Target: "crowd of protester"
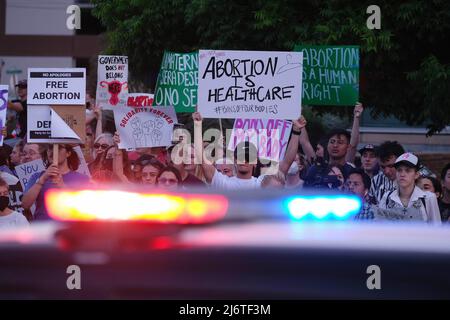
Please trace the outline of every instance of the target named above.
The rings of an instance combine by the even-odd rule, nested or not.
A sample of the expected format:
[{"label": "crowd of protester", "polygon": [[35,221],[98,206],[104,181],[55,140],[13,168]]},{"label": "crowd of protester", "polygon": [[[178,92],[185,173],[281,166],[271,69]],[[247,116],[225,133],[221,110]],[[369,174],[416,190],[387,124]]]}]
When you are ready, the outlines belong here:
[{"label": "crowd of protester", "polygon": [[[212,187],[226,190],[255,189],[261,188],[299,190],[304,189],[328,189],[355,194],[362,199],[362,207],[355,220],[374,220],[380,212],[393,211],[413,219],[435,224],[448,221],[450,214],[450,163],[446,164],[439,175],[434,174],[420,163],[420,159],[395,141],[385,141],[376,146],[368,144],[358,150],[359,138],[359,120],[364,108],[359,102],[355,107],[351,133],[344,129],[333,129],[314,146],[311,144],[307,130],[307,122],[303,117],[292,120],[291,136],[283,159],[276,163],[263,164],[254,145],[248,141],[240,143],[230,155],[220,143],[214,158],[206,156],[203,138],[202,117],[197,111],[191,116],[194,124],[193,143],[180,142],[168,147],[142,148],[130,152],[119,148],[120,135],[112,130],[104,130],[102,112],[89,95],[86,114],[86,140],[82,147],[83,156],[88,164],[90,176],[77,172],[81,161],[74,149],[75,145],[60,144],[58,148],[58,163],[53,163],[53,149],[51,145],[26,142],[26,80],[18,83],[20,101],[11,101],[7,106],[17,114],[17,126],[13,134],[7,133],[0,154],[0,227],[15,225],[26,225],[35,221],[50,219],[44,204],[44,194],[51,188],[118,183],[171,190],[195,187]],[[45,171],[33,175],[22,190],[15,170],[16,166],[40,158],[46,167]]]}]

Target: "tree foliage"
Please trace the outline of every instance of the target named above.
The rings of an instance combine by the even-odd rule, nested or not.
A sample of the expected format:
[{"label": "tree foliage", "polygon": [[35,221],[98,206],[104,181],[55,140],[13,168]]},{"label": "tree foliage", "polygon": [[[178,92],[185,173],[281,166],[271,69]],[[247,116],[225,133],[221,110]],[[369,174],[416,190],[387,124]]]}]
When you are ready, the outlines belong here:
[{"label": "tree foliage", "polygon": [[[360,100],[367,106],[374,106],[373,114],[393,115],[410,124],[427,124],[431,132],[439,131],[450,123],[450,106],[448,94],[450,90],[450,52],[448,44],[450,29],[450,2],[444,0],[378,1],[377,5],[381,8],[381,30],[369,30],[365,24],[369,16],[365,11],[372,2],[352,0],[307,1],[287,0],[255,0],[251,1],[235,0],[93,0],[96,15],[107,29],[108,45],[107,53],[129,55],[130,69],[134,77],[153,86],[164,50],[188,52],[200,49],[291,50],[298,44],[359,45],[361,49],[360,78]],[[316,107],[319,112],[326,110],[338,113],[349,113],[352,108],[326,107]]]}]

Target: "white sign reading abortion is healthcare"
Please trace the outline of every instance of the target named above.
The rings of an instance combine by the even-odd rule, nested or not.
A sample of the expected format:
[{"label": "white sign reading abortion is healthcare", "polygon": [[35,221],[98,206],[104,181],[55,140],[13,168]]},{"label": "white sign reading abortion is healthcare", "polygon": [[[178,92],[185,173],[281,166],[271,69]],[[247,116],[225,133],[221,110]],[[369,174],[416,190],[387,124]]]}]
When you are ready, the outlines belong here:
[{"label": "white sign reading abortion is healthcare", "polygon": [[301,113],[302,81],[302,72],[303,52],[218,51],[210,50],[199,50],[198,112],[206,118],[236,118],[259,119],[298,119]]}]

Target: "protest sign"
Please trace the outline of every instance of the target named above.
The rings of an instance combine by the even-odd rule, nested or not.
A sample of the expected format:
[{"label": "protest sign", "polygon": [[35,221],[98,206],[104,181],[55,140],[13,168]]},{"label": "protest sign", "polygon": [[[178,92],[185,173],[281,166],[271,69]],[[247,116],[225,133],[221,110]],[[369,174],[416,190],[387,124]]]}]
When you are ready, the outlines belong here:
[{"label": "protest sign", "polygon": [[59,106],[55,105],[50,107],[52,108],[51,116],[51,137],[69,138],[78,139],[82,143],[84,143],[86,135],[86,122],[85,118],[86,114],[84,106]]},{"label": "protest sign", "polygon": [[228,145],[229,150],[234,151],[235,147],[240,143],[246,141],[254,143],[258,150],[258,158],[265,159],[278,162],[284,158],[284,157],[293,123],[291,121],[275,119],[242,119],[240,118],[235,120],[234,126]]},{"label": "protest sign", "polygon": [[359,92],[359,46],[303,46],[299,45],[293,50],[303,52],[303,98],[302,100],[304,105],[355,105],[358,100]]},{"label": "protest sign", "polygon": [[127,106],[128,88],[128,56],[110,56],[100,55],[98,59],[97,82],[96,103],[105,110],[110,110],[117,106]]},{"label": "protest sign", "polygon": [[154,96],[153,94],[143,93],[129,93],[128,95],[127,102],[127,106],[130,107],[151,107],[153,104]]},{"label": "protest sign", "polygon": [[[55,106],[56,112],[52,107],[43,105],[29,105],[28,110],[27,125],[28,123],[27,141],[31,143],[84,143],[85,139],[85,113],[84,106],[64,106],[61,112],[61,106]],[[69,116],[66,117],[64,111],[66,111]],[[69,114],[75,114],[72,116]]]},{"label": "protest sign", "polygon": [[237,118],[260,119],[298,119],[301,113],[302,65],[303,58],[300,52],[267,52],[245,51],[222,51],[200,50],[199,57],[198,111],[206,118]]},{"label": "protest sign", "polygon": [[28,80],[27,103],[30,105],[50,105],[54,104],[63,105],[85,105],[86,100],[85,96],[86,88],[86,70],[83,68],[28,68]]},{"label": "protest sign", "polygon": [[22,186],[23,190],[25,190],[25,187],[32,175],[36,173],[40,173],[46,169],[42,160],[43,159],[39,159],[18,165],[15,168],[18,177]]},{"label": "protest sign", "polygon": [[374,206],[374,220],[379,221],[389,222],[398,221],[425,221],[420,210],[408,210],[405,214],[402,209],[398,208],[382,209]]},{"label": "protest sign", "polygon": [[114,115],[116,126],[118,129],[121,141],[119,145],[119,149],[132,149],[144,147],[149,147],[170,146],[172,141],[173,129],[174,125],[177,121],[176,113],[173,107],[161,106],[153,107],[135,108],[131,109],[127,107],[118,107],[114,109]]},{"label": "protest sign", "polygon": [[198,70],[198,53],[176,53],[165,51],[156,85],[155,94],[154,105],[163,106],[173,106],[177,112],[194,112],[197,104]]},{"label": "protest sign", "polygon": [[[8,99],[8,86],[6,85],[0,85],[0,129],[1,131],[5,125],[6,127],[6,118]],[[3,146],[3,136],[4,135],[0,134],[0,146]]]}]

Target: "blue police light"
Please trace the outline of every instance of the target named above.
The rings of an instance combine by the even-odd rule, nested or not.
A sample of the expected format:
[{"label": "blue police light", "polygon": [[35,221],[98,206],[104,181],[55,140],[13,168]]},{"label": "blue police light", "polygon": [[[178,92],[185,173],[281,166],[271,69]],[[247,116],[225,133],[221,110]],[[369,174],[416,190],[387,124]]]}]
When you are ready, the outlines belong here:
[{"label": "blue police light", "polygon": [[306,218],[311,218],[317,220],[336,219],[343,220],[355,215],[361,210],[361,201],[357,196],[347,195],[334,195],[332,196],[297,196],[289,198],[285,203],[291,217],[296,220],[300,220]]}]

